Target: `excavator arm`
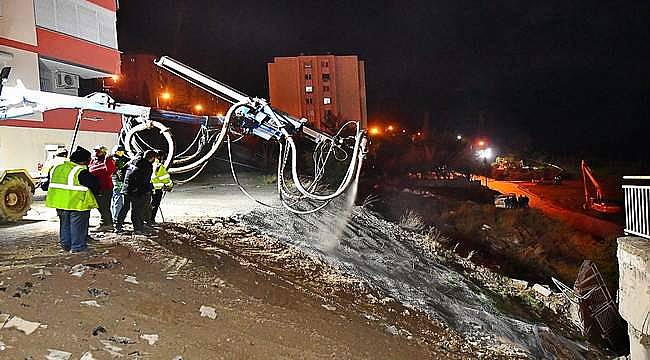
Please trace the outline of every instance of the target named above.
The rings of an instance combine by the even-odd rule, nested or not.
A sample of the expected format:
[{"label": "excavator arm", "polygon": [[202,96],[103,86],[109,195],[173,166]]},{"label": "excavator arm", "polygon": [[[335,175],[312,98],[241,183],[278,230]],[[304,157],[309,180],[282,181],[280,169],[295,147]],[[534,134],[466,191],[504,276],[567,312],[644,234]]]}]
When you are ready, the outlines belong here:
[{"label": "excavator arm", "polygon": [[[86,109],[123,115],[123,125],[119,140],[131,154],[151,147],[137,133],[150,129],[157,129],[166,141],[168,157],[165,162],[171,174],[193,173],[187,181],[196,177],[205,167],[214,154],[226,143],[234,179],[239,184],[234,169],[230,150],[232,137],[240,138],[250,135],[278,143],[279,147],[277,188],[282,206],[292,212],[302,214],[318,211],[356,184],[367,149],[368,142],[366,132],[357,121],[348,121],[334,134],[328,134],[309,128],[307,119],[298,119],[271,107],[266,100],[249,96],[169,57],[160,57],[156,65],[225,100],[232,104],[225,116],[200,117],[163,111],[144,106],[118,103],[107,94],[95,93],[85,97],[79,97],[26,89],[18,79],[17,86],[0,86],[0,120],[18,117],[60,108],[77,109],[80,115]],[[189,119],[201,127],[195,139],[187,149],[180,151],[176,148],[171,130],[160,121],[167,120]],[[295,136],[305,137],[315,143],[313,173],[306,185],[302,176],[298,174],[298,163],[303,160],[298,153]],[[347,161],[347,170],[336,188],[327,191],[319,190],[326,177],[326,171],[333,161]],[[8,76],[8,70],[2,70],[3,84]],[[240,185],[240,189],[251,198],[250,194]],[[353,128],[352,135],[346,130]],[[287,171],[291,175],[286,178]]]}]

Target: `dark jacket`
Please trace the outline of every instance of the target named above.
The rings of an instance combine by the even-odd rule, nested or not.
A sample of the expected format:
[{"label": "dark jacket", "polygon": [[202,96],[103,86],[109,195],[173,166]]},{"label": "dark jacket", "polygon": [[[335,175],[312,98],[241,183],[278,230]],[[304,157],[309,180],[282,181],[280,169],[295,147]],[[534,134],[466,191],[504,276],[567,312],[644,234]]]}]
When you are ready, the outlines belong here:
[{"label": "dark jacket", "polygon": [[151,182],[151,178],[153,170],[152,164],[143,157],[137,157],[128,163],[124,179],[124,184],[122,189],[122,193],[127,195],[138,196],[144,195],[152,190],[153,186]]},{"label": "dark jacket", "polygon": [[93,194],[95,195],[99,194],[100,187],[98,178],[92,174],[88,170],[84,170],[80,171],[78,175],[78,179],[80,184],[90,189]]},{"label": "dark jacket", "polygon": [[112,176],[112,180],[114,184],[119,184],[123,183],[128,164],[130,160],[128,156],[120,156],[114,155],[113,160],[114,158],[116,169]]}]

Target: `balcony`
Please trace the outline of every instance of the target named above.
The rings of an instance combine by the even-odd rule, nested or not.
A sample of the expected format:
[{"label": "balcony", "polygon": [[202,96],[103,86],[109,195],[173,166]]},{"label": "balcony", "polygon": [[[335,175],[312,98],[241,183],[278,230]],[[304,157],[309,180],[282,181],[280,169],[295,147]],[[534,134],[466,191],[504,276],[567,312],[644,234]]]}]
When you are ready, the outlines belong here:
[{"label": "balcony", "polygon": [[623,187],[624,191],[625,211],[625,227],[624,231],[628,234],[650,239],[650,176],[624,176],[624,182]]}]

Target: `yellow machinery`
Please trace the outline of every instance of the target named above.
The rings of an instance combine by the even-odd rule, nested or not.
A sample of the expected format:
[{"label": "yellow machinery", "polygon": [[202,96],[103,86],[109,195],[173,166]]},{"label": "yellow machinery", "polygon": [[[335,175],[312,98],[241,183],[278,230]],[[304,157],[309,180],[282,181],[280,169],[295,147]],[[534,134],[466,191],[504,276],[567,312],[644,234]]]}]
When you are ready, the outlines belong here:
[{"label": "yellow machinery", "polygon": [[33,194],[35,190],[35,182],[25,169],[0,169],[0,223],[5,222],[18,221],[27,213],[31,206],[33,199]]}]

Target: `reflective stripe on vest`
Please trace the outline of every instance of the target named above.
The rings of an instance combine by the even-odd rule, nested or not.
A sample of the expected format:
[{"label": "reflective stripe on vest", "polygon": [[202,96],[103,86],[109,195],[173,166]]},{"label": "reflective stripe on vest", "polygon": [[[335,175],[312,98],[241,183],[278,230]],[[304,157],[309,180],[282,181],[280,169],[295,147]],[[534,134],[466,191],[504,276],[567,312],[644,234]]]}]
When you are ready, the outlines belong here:
[{"label": "reflective stripe on vest", "polygon": [[84,211],[99,207],[94,196],[87,187],[80,184],[78,177],[81,172],[87,168],[84,166],[75,164],[66,160],[65,162],[54,167],[50,173],[50,182],[46,202],[47,207],[66,210]]},{"label": "reflective stripe on vest", "polygon": [[154,187],[154,189],[159,190],[166,186],[173,186],[173,182],[171,180],[170,175],[167,171],[164,165],[160,164],[155,170],[152,176],[152,180],[151,181]]}]

